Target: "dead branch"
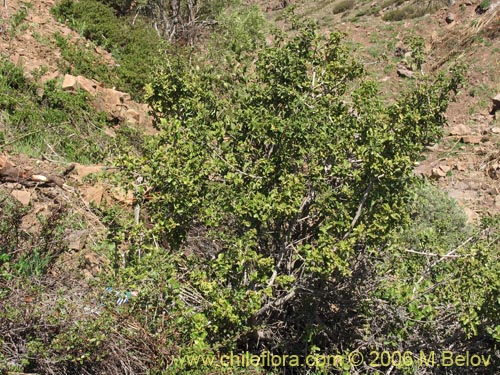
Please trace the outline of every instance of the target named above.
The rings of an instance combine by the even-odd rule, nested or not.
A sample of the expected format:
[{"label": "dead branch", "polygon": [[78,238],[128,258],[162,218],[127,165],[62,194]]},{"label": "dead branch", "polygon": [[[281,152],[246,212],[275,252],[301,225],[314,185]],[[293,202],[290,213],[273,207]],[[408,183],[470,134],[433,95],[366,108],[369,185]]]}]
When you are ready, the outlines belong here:
[{"label": "dead branch", "polygon": [[26,187],[43,186],[51,186],[55,185],[63,189],[69,189],[62,178],[48,174],[36,173],[38,174],[32,174],[24,170],[13,165],[4,158],[0,157],[0,182],[11,182],[18,183]]}]

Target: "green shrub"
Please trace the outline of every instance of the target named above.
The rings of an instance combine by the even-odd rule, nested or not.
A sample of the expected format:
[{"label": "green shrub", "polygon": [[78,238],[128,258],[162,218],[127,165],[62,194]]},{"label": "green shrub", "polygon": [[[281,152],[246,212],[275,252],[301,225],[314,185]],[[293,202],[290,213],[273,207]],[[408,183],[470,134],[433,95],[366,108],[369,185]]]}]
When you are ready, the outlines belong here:
[{"label": "green shrub", "polygon": [[[375,338],[381,349],[389,344],[398,349],[403,341],[405,350],[417,351],[424,346],[427,350],[441,351],[446,350],[458,351],[473,350],[479,352],[490,353],[489,339],[500,341],[499,301],[495,299],[500,289],[500,270],[499,263],[500,249],[499,222],[498,217],[477,227],[467,223],[466,215],[456,202],[438,189],[428,184],[422,184],[414,189],[414,196],[409,206],[412,221],[397,233],[381,260],[375,263],[377,268],[376,275],[370,284],[378,285],[371,299],[377,303],[369,303],[371,328],[367,331],[379,333],[379,337]],[[455,337],[451,342],[442,339],[447,337]]]},{"label": "green shrub", "polygon": [[212,37],[210,50],[212,59],[224,58],[224,52],[229,51],[237,55],[254,51],[264,40],[264,35],[266,28],[266,24],[264,16],[260,10],[256,7],[236,7],[230,8],[220,14],[217,20],[217,27]]},{"label": "green shrub", "polygon": [[488,9],[491,5],[491,0],[482,0],[480,4],[479,3],[479,8],[483,11],[489,10]]},{"label": "green shrub", "polygon": [[408,5],[403,7],[388,11],[382,16],[383,20],[388,21],[398,21],[420,17],[424,14],[420,12],[418,7],[414,5]]},{"label": "green shrub", "polygon": [[[110,7],[96,0],[83,1],[62,0],[51,11],[62,21],[67,21],[70,26],[76,29],[81,28],[84,36],[110,51],[119,64],[116,70],[118,77],[117,88],[128,92],[136,99],[141,99],[144,85],[148,82],[156,67],[158,59],[161,55],[163,43],[154,30],[143,23],[140,19],[133,25],[129,24],[126,20],[118,18]],[[72,57],[71,62],[77,60]],[[114,69],[110,69],[112,76]]]},{"label": "green shrub", "polygon": [[81,75],[90,79],[94,79],[109,86],[112,86],[114,82],[118,81],[118,76],[115,68],[109,65],[95,54],[93,50],[71,40],[57,33],[55,35],[56,45],[60,48],[61,54],[66,63],[60,63],[62,72],[66,73],[70,73],[74,75]]},{"label": "green shrub", "polygon": [[18,11],[12,16],[11,25],[11,26],[13,30],[17,29],[25,20],[27,16],[27,13],[26,9],[23,8]]},{"label": "green shrub", "polygon": [[[145,258],[157,253],[159,244],[167,247],[176,269],[169,272],[175,277],[180,297],[187,290],[182,309],[197,321],[184,321],[180,327],[183,350],[197,352],[259,345],[259,337],[264,337],[283,351],[290,350],[304,354],[315,344],[325,350],[337,350],[340,341],[322,338],[329,328],[323,323],[335,318],[329,307],[337,297],[334,291],[344,280],[349,280],[353,259],[369,249],[374,252],[387,241],[393,228],[408,219],[405,203],[414,163],[424,146],[439,138],[450,91],[456,89],[460,79],[440,76],[432,83],[423,83],[392,105],[384,107],[375,84],[364,79],[362,66],[352,59],[339,33],[333,33],[328,41],[321,38],[311,24],[297,26],[294,38],[275,35],[274,42],[248,55],[237,64],[213,65],[206,62],[176,60],[146,88],[149,102],[157,114],[156,125],[162,132],[145,147],[144,157],[124,156],[121,167],[130,172],[127,181],[138,175],[144,177],[145,185],[140,187],[138,198],[147,202],[148,218],[152,227],[148,236],[141,225],[138,234],[129,236]],[[141,260],[134,255],[131,259],[141,268]]]},{"label": "green shrub", "polygon": [[[382,16],[385,21],[400,21],[406,19],[411,19],[421,17],[428,13],[432,13],[444,6],[448,5],[447,0],[429,0],[423,1],[419,0],[417,1],[413,1],[409,4],[389,11]],[[398,1],[395,5],[399,5],[403,3],[403,1]]]},{"label": "green shrub", "polygon": [[39,232],[30,234],[21,229],[22,218],[28,213],[29,209],[23,207],[2,188],[0,195],[0,278],[9,279],[20,276],[41,276],[64,248],[65,244],[62,238],[62,230],[66,212],[63,206],[52,212],[48,218],[38,218]]},{"label": "green shrub", "polygon": [[0,206],[2,219],[0,223],[0,267],[8,263],[12,255],[16,252],[21,241],[21,237],[20,226],[22,218],[26,212],[26,209],[24,209],[17,204],[13,198],[8,195],[6,191],[0,189]]},{"label": "green shrub", "polygon": [[406,42],[411,52],[411,61],[408,62],[413,68],[421,70],[426,58],[425,53],[425,41],[423,37],[419,36],[411,36],[406,39]]}]

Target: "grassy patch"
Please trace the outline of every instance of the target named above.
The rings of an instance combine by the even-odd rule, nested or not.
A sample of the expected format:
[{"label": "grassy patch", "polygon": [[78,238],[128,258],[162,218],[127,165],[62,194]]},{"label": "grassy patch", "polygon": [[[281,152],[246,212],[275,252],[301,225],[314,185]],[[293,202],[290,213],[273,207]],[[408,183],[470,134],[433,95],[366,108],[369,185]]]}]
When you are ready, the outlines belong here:
[{"label": "grassy patch", "polygon": [[117,73],[115,67],[110,66],[97,55],[91,49],[80,43],[76,43],[68,38],[59,34],[55,34],[55,40],[58,47],[60,48],[61,54],[64,59],[60,64],[61,71],[65,73],[70,73],[74,75],[82,75],[88,78],[94,79],[104,84],[110,85],[118,79]]},{"label": "grassy patch", "polygon": [[84,92],[72,93],[63,91],[55,81],[50,81],[40,87],[25,78],[21,69],[4,60],[0,62],[0,109],[3,119],[3,125],[1,129],[0,146],[2,150],[8,147],[11,151],[23,153],[31,157],[49,156],[54,159],[83,162],[98,162],[110,155],[110,148],[114,141],[105,135],[103,131],[106,122],[105,117],[94,110],[90,105]]},{"label": "grassy patch", "polygon": [[[63,205],[56,208],[46,216],[37,218],[38,223],[33,225],[29,232],[21,229],[23,218],[30,211],[23,207],[4,190],[0,189],[0,210],[1,214],[0,233],[0,279],[10,279],[14,277],[42,276],[58,254],[65,250],[63,234],[66,222],[67,212]],[[30,232],[34,228],[38,228],[34,232]]]},{"label": "grassy patch", "polygon": [[[432,13],[447,4],[447,1],[443,0],[430,0],[422,1],[418,0],[411,3],[386,12],[383,16],[384,21],[399,21],[407,19],[411,19],[421,17],[428,13]],[[403,1],[397,1],[395,5],[399,5],[403,3]]]}]

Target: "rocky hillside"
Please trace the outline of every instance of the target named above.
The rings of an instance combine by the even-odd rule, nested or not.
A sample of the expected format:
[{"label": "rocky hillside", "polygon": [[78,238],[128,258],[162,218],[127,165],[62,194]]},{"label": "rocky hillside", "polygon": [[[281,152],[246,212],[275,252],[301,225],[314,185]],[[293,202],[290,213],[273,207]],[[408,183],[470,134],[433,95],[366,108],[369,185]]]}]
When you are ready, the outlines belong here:
[{"label": "rocky hillside", "polygon": [[[359,112],[345,105],[343,94],[337,95],[338,116],[332,124],[352,123],[354,136],[339,125],[332,133],[317,133],[329,141],[333,133],[346,137],[333,147],[318,148],[324,160],[308,161],[310,151],[279,155],[276,169],[269,155],[279,152],[265,131],[238,144],[241,118],[259,131],[275,120],[276,127],[292,125],[298,128],[288,144],[307,138],[304,129],[315,130],[316,122],[303,126],[287,114],[302,111],[327,122],[331,101],[315,102],[321,95],[313,83],[306,101],[283,84],[296,107],[287,108],[288,100],[276,104],[276,114],[269,110],[281,93],[273,91],[265,72],[258,76],[252,40],[258,34],[270,46],[266,60],[282,62],[295,74],[313,54],[323,64],[320,48],[312,52],[308,31],[285,48],[266,35],[270,28],[254,34],[242,26],[265,24],[260,12],[230,13],[224,19],[193,21],[202,33],[188,40],[201,43],[201,47],[169,45],[178,54],[156,70],[152,63],[168,50],[137,13],[118,26],[106,24],[115,12],[100,1],[7,0],[0,9],[0,280],[0,373],[95,374],[184,374],[186,369],[174,361],[182,355],[214,354],[229,348],[282,353],[357,350],[422,348],[485,351],[500,339],[498,320],[498,233],[479,221],[500,213],[500,1],[478,0],[248,0],[243,3],[257,6],[271,24],[283,29],[289,17],[313,18],[324,35],[338,29],[346,35],[341,66],[351,71],[350,53],[363,64],[370,79],[379,85],[371,99],[382,98],[383,106],[361,103]],[[426,147],[425,154],[415,163],[426,141],[420,139],[392,159],[377,142],[406,114],[385,107],[441,71],[447,74],[462,67],[466,82],[447,109],[442,140]],[[383,372],[425,375],[444,372],[429,368],[385,366]],[[443,114],[438,110],[453,84],[444,87],[429,112],[438,114],[429,126],[441,129]],[[221,47],[221,55],[209,49],[232,40],[227,29],[239,34],[241,45]],[[329,161],[333,150],[347,151],[343,167]],[[119,40],[136,31],[141,51]],[[372,173],[388,167],[389,177],[378,191],[376,180],[385,175]],[[190,374],[216,373],[212,368],[195,364]],[[265,194],[264,182],[271,170],[279,175]],[[353,374],[379,372],[368,366],[346,370]],[[412,172],[432,183],[413,186]],[[361,133],[372,143],[364,150],[357,140]],[[245,162],[260,152],[259,145],[267,147],[261,160]],[[375,155],[373,165],[351,155]],[[196,129],[186,112],[195,113],[202,129]],[[362,73],[359,68],[348,81],[355,87]],[[414,188],[415,202],[408,203],[407,186]],[[369,135],[373,123],[380,120],[384,127]],[[406,133],[406,118],[394,132]],[[399,228],[408,211],[409,228]],[[89,28],[88,14],[100,20]],[[270,373],[263,365],[252,374]],[[304,157],[304,164],[293,165],[295,157]],[[315,185],[300,184],[312,175]],[[83,10],[73,4],[91,4]]]},{"label": "rocky hillside", "polygon": [[[14,124],[15,115],[22,111],[13,104],[13,109],[6,107],[0,125],[0,187],[2,192],[14,198],[27,210],[19,223],[30,239],[41,235],[42,226],[40,220],[46,220],[63,207],[66,212],[72,212],[86,229],[72,228],[69,223],[62,239],[75,254],[70,252],[62,256],[61,270],[80,269],[87,278],[101,269],[103,259],[89,248],[96,244],[103,233],[104,226],[89,206],[120,204],[125,207],[132,205],[132,194],[115,187],[110,182],[98,182],[96,176],[108,175],[114,171],[110,166],[112,150],[122,144],[123,138],[136,134],[155,134],[147,105],[132,100],[130,95],[101,82],[79,75],[68,74],[76,70],[67,54],[66,44],[59,42],[64,39],[74,46],[80,46],[90,61],[115,67],[116,63],[109,52],[93,44],[65,25],[55,20],[50,11],[55,1],[34,0],[30,2],[18,1],[8,1],[0,10],[2,25],[0,40],[0,51],[5,68],[3,74],[12,93],[3,94],[17,96],[18,105],[25,107],[27,116],[32,116],[31,111],[41,113],[41,118],[25,124],[26,130]],[[61,139],[53,141],[40,130],[38,121],[60,121],[51,111],[63,111],[70,121],[67,133],[50,131]],[[60,96],[63,100],[75,99],[75,104],[80,112],[69,113],[71,109],[57,103],[52,104],[52,95]],[[76,140],[75,156],[67,158],[64,153],[71,138]],[[64,125],[56,122],[43,125],[48,130]],[[71,161],[79,158],[100,163],[80,163]],[[27,94],[24,103],[18,93],[24,90]],[[22,71],[26,79],[16,77],[17,71]],[[36,137],[35,143],[28,141],[30,137]],[[77,122],[70,116],[81,116]],[[90,145],[82,141],[87,137]],[[88,149],[96,146],[96,152]],[[72,266],[68,268],[66,262],[70,262]],[[7,67],[7,61],[14,65]],[[43,111],[47,107],[47,114]]]}]

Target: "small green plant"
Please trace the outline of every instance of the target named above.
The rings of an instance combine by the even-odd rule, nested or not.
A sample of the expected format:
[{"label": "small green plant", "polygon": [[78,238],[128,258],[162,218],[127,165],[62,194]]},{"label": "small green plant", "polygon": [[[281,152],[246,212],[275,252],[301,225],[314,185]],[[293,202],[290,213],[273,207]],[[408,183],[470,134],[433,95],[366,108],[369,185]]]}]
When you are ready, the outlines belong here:
[{"label": "small green plant", "polygon": [[111,85],[118,80],[118,74],[113,66],[110,66],[97,55],[93,49],[85,46],[83,40],[76,42],[58,33],[57,32],[54,36],[56,44],[60,49],[62,57],[65,59],[59,64],[62,71],[66,73],[70,73],[74,75],[82,75],[88,78],[94,79],[104,84]]},{"label": "small green plant", "polygon": [[11,22],[11,26],[14,30],[18,28],[25,20],[27,16],[27,12],[25,8],[22,8],[16,12],[12,17]]},{"label": "small green plant", "polygon": [[407,38],[407,43],[410,49],[411,53],[411,59],[410,63],[413,68],[421,70],[426,58],[425,53],[425,41],[423,37],[419,36],[411,36]]},{"label": "small green plant", "polygon": [[[406,19],[410,19],[424,16],[425,14],[434,12],[447,4],[447,0],[427,0],[423,1],[419,0],[420,1],[413,1],[408,4],[386,12],[382,18],[386,21],[400,21]],[[397,5],[401,4],[405,1],[398,1]],[[394,0],[389,0],[387,1],[391,2]]]},{"label": "small green plant", "polygon": [[[500,303],[490,301],[497,291],[500,269],[497,264],[500,255],[498,246],[500,241],[498,233],[499,217],[485,221],[478,226],[468,223],[466,216],[461,208],[443,192],[427,183],[423,183],[414,190],[414,197],[410,205],[412,220],[411,224],[403,227],[393,240],[393,246],[387,251],[385,259],[378,264],[380,281],[375,297],[390,302],[381,309],[375,308],[375,323],[378,328],[383,320],[390,335],[404,341],[407,348],[413,345],[422,345],[421,341],[412,342],[412,335],[427,340],[427,348],[439,344],[439,338],[435,336],[435,332],[456,337],[468,337],[471,341],[464,339],[459,343],[463,347],[478,345],[473,336],[480,342],[489,336],[499,342],[498,328],[500,324],[497,313],[500,309]],[[388,310],[381,311],[386,308],[393,309],[399,313],[397,320],[387,321],[382,316],[394,316]],[[490,350],[485,345],[482,350]]]},{"label": "small green plant", "polygon": [[228,50],[237,57],[243,54],[253,50],[263,42],[264,38],[264,32],[266,28],[265,18],[261,11],[256,7],[234,7],[226,10],[220,14],[217,20],[218,24],[216,32],[210,42],[212,45],[210,50],[215,52],[213,56],[219,55],[219,58],[225,58],[221,52]]},{"label": "small green plant", "polygon": [[104,134],[103,129],[106,124],[106,118],[95,110],[89,103],[87,95],[83,92],[73,93],[63,91],[56,81],[49,81],[42,85],[43,95],[37,93],[38,84],[25,78],[22,69],[5,60],[0,62],[0,108],[3,112],[5,126],[2,130],[4,141],[8,143],[11,150],[35,157],[43,155],[51,155],[55,158],[71,161],[90,162],[96,162],[102,160],[110,154],[110,147],[114,142]]},{"label": "small green plant", "polygon": [[62,232],[65,219],[66,211],[63,207],[51,212],[49,217],[39,218],[39,223],[40,228],[36,236],[30,236],[20,230],[23,217],[28,213],[29,208],[24,208],[4,191],[0,189],[0,213],[1,217],[0,232],[0,276],[9,279],[15,276],[39,276],[43,275],[50,264],[55,258],[64,248],[64,242],[62,236]]},{"label": "small green plant", "polygon": [[384,14],[382,18],[386,21],[400,21],[406,19],[414,18],[418,17],[418,14],[416,9],[414,5],[407,5],[407,6],[389,11],[385,13]]},{"label": "small green plant", "polygon": [[491,0],[482,0],[480,4],[479,3],[479,8],[483,11],[487,11],[491,5]]}]

